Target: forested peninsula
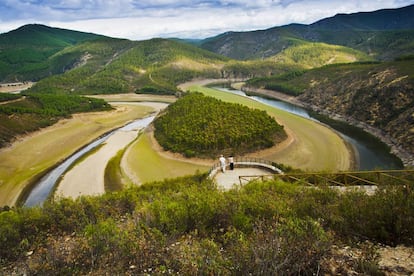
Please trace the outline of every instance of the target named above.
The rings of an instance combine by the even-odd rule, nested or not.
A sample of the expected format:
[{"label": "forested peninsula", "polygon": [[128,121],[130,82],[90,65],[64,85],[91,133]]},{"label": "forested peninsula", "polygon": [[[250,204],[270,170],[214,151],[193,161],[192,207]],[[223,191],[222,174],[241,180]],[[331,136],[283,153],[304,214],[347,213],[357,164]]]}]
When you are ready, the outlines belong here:
[{"label": "forested peninsula", "polygon": [[282,141],[286,138],[286,134],[282,126],[277,123],[273,118],[264,111],[249,108],[245,106],[238,104],[227,103],[211,97],[205,96],[200,93],[191,93],[184,96],[168,107],[164,114],[157,118],[154,123],[155,129],[155,136],[159,143],[167,150],[184,154],[187,157],[213,157],[221,153],[226,154],[243,154],[274,146],[277,143]]}]

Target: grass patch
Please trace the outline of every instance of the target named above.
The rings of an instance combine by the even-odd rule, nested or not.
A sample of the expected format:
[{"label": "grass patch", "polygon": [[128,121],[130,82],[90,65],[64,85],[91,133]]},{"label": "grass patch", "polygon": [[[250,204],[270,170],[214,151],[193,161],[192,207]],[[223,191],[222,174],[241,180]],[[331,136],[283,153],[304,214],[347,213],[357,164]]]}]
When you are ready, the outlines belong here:
[{"label": "grass patch", "polygon": [[280,124],[283,125],[285,130],[293,136],[293,141],[287,147],[280,151],[265,153],[261,157],[269,160],[305,170],[318,171],[328,171],[349,170],[351,165],[352,157],[345,143],[338,134],[331,129],[318,123],[270,106],[266,105],[242,96],[224,92],[210,88],[194,85],[189,88],[190,91],[197,91],[209,96],[215,97],[224,101],[246,105],[251,108],[255,108],[266,111],[270,115],[275,117]]},{"label": "grass patch", "polygon": [[206,172],[210,169],[210,166],[200,165],[195,164],[190,161],[182,161],[166,158],[161,155],[156,151],[152,147],[149,135],[149,133],[144,133],[132,144],[129,150],[126,154],[127,162],[130,168],[132,168],[136,178],[143,183],[151,181],[163,180],[163,179],[193,174],[197,171]]},{"label": "grass patch", "polygon": [[63,160],[75,152],[80,148],[89,143],[110,130],[119,127],[132,120],[143,117],[150,113],[153,109],[148,107],[140,106],[123,106],[116,111],[110,112],[102,112],[79,114],[75,115],[72,119],[62,121],[50,127],[44,129],[16,143],[7,149],[3,149],[0,155],[0,206],[7,205],[14,205],[23,189],[29,184],[32,179],[57,163]]},{"label": "grass patch", "polygon": [[110,159],[105,169],[104,178],[104,183],[105,191],[107,192],[120,191],[124,186],[124,184],[122,180],[122,174],[120,166],[121,160],[123,155],[125,151],[125,149],[121,149],[123,150],[118,151],[116,155]]}]

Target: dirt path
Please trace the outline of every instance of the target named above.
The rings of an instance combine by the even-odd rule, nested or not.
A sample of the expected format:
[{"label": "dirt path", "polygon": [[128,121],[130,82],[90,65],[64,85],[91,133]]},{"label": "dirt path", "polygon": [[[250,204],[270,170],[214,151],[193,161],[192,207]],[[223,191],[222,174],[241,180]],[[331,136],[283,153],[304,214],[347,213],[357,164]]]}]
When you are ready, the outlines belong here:
[{"label": "dirt path", "polygon": [[29,88],[35,84],[32,82],[26,82],[24,83],[5,83],[0,85],[0,93],[18,93]]},{"label": "dirt path", "polygon": [[26,96],[22,96],[24,97],[21,97],[17,99],[7,101],[1,102],[0,101],[0,105],[4,105],[17,102],[22,101],[26,99]]}]

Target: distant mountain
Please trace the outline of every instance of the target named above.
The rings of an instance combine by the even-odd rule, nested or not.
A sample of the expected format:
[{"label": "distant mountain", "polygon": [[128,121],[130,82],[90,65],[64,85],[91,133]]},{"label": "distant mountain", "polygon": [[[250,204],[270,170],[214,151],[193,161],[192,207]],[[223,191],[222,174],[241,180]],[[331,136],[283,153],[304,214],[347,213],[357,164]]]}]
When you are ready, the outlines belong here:
[{"label": "distant mountain", "polygon": [[35,92],[40,91],[61,92],[85,94],[112,93],[125,93],[130,92],[164,94],[174,94],[177,90],[176,85],[196,77],[217,78],[221,77],[221,69],[229,59],[185,43],[164,39],[154,39],[143,41],[134,41],[106,38],[86,42],[66,48],[55,55],[55,59],[61,56],[71,56],[78,57],[76,65],[63,74],[59,74],[40,80],[31,90]]},{"label": "distant mountain", "polygon": [[297,24],[292,24],[280,27],[276,27],[265,30],[246,32],[228,32],[205,40],[200,43],[200,47],[232,58],[244,60],[251,59],[266,58],[277,54],[290,46],[292,39],[298,39],[310,42],[320,42],[344,46],[362,51],[379,60],[389,60],[401,56],[414,54],[414,21],[412,17],[414,13],[414,4],[403,8],[351,14],[341,14],[330,18],[324,19],[309,25]]},{"label": "distant mountain", "polygon": [[183,42],[164,39],[156,39],[144,41],[133,41],[122,39],[111,38],[99,35],[49,27],[42,25],[25,25],[13,31],[0,35],[0,82],[10,82],[31,80],[39,82],[31,91],[64,92],[74,92],[84,94],[133,92],[139,90],[156,93],[175,93],[177,82],[187,80],[197,76],[216,77],[221,77],[221,69],[228,58],[207,51]]},{"label": "distant mountain", "polygon": [[62,72],[74,60],[69,57],[65,60],[53,61],[53,55],[67,47],[86,41],[97,39],[104,37],[99,35],[49,27],[42,25],[32,24],[23,26],[7,33],[0,34],[0,80],[13,81],[17,81],[23,79],[29,79],[36,80],[55,73]]},{"label": "distant mountain", "polygon": [[414,4],[409,6],[395,9],[386,9],[370,12],[362,12],[350,14],[338,14],[332,17],[320,20],[310,25],[313,28],[321,29],[338,30],[347,29],[380,31],[403,30],[414,29],[414,22],[413,18],[414,12]]}]

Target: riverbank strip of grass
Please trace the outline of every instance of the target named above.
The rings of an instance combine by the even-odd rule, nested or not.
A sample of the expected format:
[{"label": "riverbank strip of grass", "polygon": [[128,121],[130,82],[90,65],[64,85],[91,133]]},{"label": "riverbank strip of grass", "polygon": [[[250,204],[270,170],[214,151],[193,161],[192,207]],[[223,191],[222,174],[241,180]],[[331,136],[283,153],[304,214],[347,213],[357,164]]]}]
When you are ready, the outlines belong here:
[{"label": "riverbank strip of grass", "polygon": [[104,184],[105,192],[110,192],[122,190],[124,186],[124,184],[122,180],[122,173],[120,169],[120,163],[123,155],[125,151],[125,149],[121,149],[123,150],[118,151],[116,155],[110,159],[105,169],[104,176]]},{"label": "riverbank strip of grass", "polygon": [[207,165],[200,165],[193,162],[189,159],[183,159],[181,160],[163,157],[158,151],[154,149],[150,137],[151,133],[147,131],[142,134],[128,149],[124,156],[126,163],[129,167],[130,174],[129,178],[134,180],[135,184],[138,184],[153,181],[159,181],[168,178],[172,178],[196,173],[197,171],[202,172],[207,172],[211,167]]},{"label": "riverbank strip of grass", "polygon": [[279,109],[266,105],[245,97],[194,84],[186,88],[190,91],[197,91],[209,96],[215,97],[224,101],[242,104],[252,108],[256,108],[264,110],[277,119],[279,123],[285,126],[285,129],[289,129],[294,137],[294,142],[281,151],[264,153],[259,157],[305,170],[316,171],[339,171],[351,169],[353,162],[353,157],[351,152],[341,137],[335,132],[329,128],[314,121],[306,119]]},{"label": "riverbank strip of grass", "polygon": [[121,162],[122,162],[122,159],[129,148],[142,134],[142,129],[138,134],[136,138],[124,148],[118,151],[116,155],[110,159],[105,169],[104,176],[104,186],[105,192],[113,192],[122,190],[126,186],[133,183],[131,180],[123,170]]},{"label": "riverbank strip of grass", "polygon": [[38,175],[43,175],[45,171],[59,163],[84,146],[112,129],[120,127],[131,120],[145,116],[153,111],[152,107],[147,107],[140,105],[129,106],[120,104],[114,104],[117,108],[112,111],[75,114],[71,119],[65,119],[60,121],[54,125],[41,130],[21,138],[9,147],[0,150],[0,206],[7,205],[15,205],[22,191],[30,184],[33,179],[38,179]]}]

